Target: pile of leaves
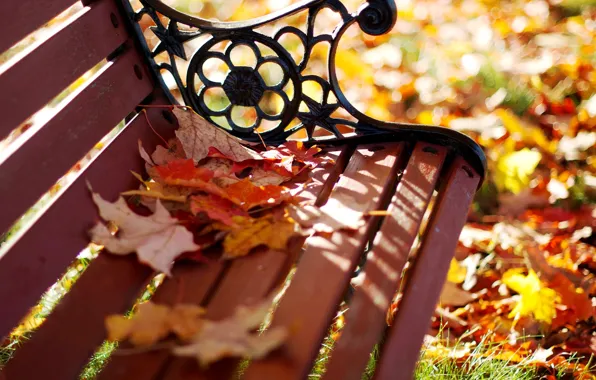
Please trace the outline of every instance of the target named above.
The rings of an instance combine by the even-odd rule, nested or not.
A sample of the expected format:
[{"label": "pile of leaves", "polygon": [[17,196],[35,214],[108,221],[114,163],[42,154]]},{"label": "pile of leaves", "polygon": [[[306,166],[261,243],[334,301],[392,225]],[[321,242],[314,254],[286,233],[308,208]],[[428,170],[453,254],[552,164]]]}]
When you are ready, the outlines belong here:
[{"label": "pile of leaves", "polygon": [[[141,183],[139,190],[126,191],[116,202],[111,203],[92,191],[92,197],[104,222],[99,222],[90,230],[91,242],[104,247],[110,254],[123,255],[137,253],[139,261],[171,277],[173,261],[188,259],[202,262],[221,259],[228,260],[247,255],[256,248],[264,246],[276,250],[287,250],[290,239],[316,233],[324,233],[345,228],[357,228],[362,220],[362,214],[339,220],[325,207],[319,208],[309,200],[301,200],[300,194],[309,183],[309,175],[314,167],[333,164],[333,159],[315,155],[321,151],[318,147],[307,148],[298,141],[289,142],[276,148],[249,148],[226,132],[210,124],[192,111],[177,106],[173,111],[179,121],[176,137],[150,154],[139,144],[139,153],[145,161],[148,178],[132,173]],[[196,306],[180,304],[172,307],[145,302],[139,305],[132,319],[112,315],[105,321],[111,340],[127,340],[136,346],[153,346],[159,341],[173,334],[184,344],[170,347],[175,355],[196,357],[202,366],[225,356],[241,356],[260,357],[281,344],[288,334],[287,329],[278,327],[259,335],[250,333],[261,324],[271,305],[270,300],[252,308],[239,308],[231,318],[216,322],[203,319],[204,310]]]}]

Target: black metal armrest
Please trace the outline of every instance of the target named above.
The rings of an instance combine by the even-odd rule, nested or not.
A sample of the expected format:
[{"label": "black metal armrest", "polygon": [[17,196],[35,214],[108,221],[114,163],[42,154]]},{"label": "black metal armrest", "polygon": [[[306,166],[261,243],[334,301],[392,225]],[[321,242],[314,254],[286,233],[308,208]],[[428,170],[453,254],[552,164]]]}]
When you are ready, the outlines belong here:
[{"label": "black metal armrest", "polygon": [[[380,141],[404,139],[425,141],[448,146],[464,157],[480,176],[484,178],[486,159],[480,146],[467,136],[444,127],[382,121],[371,118],[354,107],[343,93],[336,72],[336,55],[340,39],[350,26],[357,24],[363,32],[372,35],[380,35],[391,31],[397,19],[397,10],[393,0],[370,0],[351,14],[339,0],[304,0],[274,13],[246,21],[230,22],[213,21],[189,15],[172,8],[158,0],[140,0],[144,8],[134,13],[129,3],[124,0],[131,19],[135,24],[145,15],[149,15],[157,25],[151,29],[161,42],[150,52],[138,23],[136,29],[148,60],[162,86],[172,102],[176,102],[159,73],[164,70],[171,73],[185,103],[206,119],[240,138],[254,142],[263,139],[266,143],[274,145],[282,143],[299,130],[305,130],[308,141],[320,144],[335,144],[361,140]],[[326,78],[304,74],[313,46],[320,42],[328,42],[330,46]],[[283,26],[271,36],[264,34],[256,28],[299,12],[308,12],[306,33],[294,26]],[[341,15],[341,22],[329,34],[315,34],[314,27],[316,16],[325,7]],[[230,68],[223,82],[215,82],[207,78],[203,71],[203,66],[209,58],[219,58]],[[233,66],[230,56],[231,49],[240,45],[248,46],[255,54],[257,62],[255,67]],[[183,43],[205,35],[211,36],[190,56],[185,85],[174,57],[188,60]],[[271,61],[281,67],[284,78],[276,85],[268,86],[258,73],[259,66]],[[283,99],[283,110],[277,115],[270,115],[261,110],[259,103],[266,91],[273,91]],[[205,102],[206,90],[220,86],[231,103],[222,110],[212,110]],[[295,62],[288,51],[278,41],[286,34],[297,36],[304,46],[304,56],[301,62]],[[248,127],[238,125],[232,118],[232,106],[255,107],[257,121]],[[313,99],[303,93],[302,84],[307,81],[319,83],[323,91],[322,99]],[[264,132],[255,132],[263,120],[277,122],[276,126]],[[331,115],[341,107],[353,117],[348,120]],[[334,136],[321,138],[314,136],[315,128],[322,128]],[[154,57],[166,51],[170,62],[157,63]],[[339,125],[353,127],[354,133],[347,135],[340,133]],[[283,91],[288,82],[292,82],[293,92],[291,96]],[[257,44],[268,47],[274,54],[264,55]],[[168,24],[164,26],[157,12],[169,18]],[[214,48],[222,42],[227,44],[223,52]],[[309,111],[299,110],[301,103],[306,104]],[[289,128],[295,118],[301,122]],[[329,102],[331,92],[337,100]],[[179,29],[179,25],[185,25],[184,31]]]}]

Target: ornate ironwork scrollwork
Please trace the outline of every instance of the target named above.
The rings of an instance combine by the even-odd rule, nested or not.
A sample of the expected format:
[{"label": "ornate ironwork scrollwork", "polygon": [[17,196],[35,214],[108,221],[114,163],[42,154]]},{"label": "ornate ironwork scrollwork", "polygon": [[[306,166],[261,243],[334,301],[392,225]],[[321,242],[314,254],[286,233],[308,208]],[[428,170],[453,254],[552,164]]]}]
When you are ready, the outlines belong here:
[{"label": "ornate ironwork scrollwork", "polygon": [[[136,27],[150,63],[157,73],[166,70],[172,75],[184,102],[211,122],[248,141],[257,141],[262,138],[269,144],[281,143],[298,131],[305,130],[308,140],[316,140],[315,128],[322,129],[333,135],[334,139],[325,138],[325,143],[333,143],[350,137],[344,135],[338,126],[352,127],[356,135],[384,134],[400,138],[410,138],[450,145],[461,151],[482,176],[485,169],[485,157],[479,146],[467,136],[442,127],[379,121],[364,114],[352,105],[342,90],[336,72],[336,53],[342,36],[352,25],[357,24],[363,32],[372,35],[379,35],[389,32],[396,23],[397,12],[394,0],[369,0],[351,14],[339,0],[304,0],[274,13],[247,21],[233,22],[211,21],[183,13],[157,0],[140,0],[143,7],[135,12],[125,0],[132,21],[137,23],[147,14],[156,25],[150,28],[160,42],[149,52],[140,27]],[[306,73],[314,46],[321,42],[329,43],[327,78]],[[300,12],[307,12],[306,32],[292,26],[284,26],[271,35],[264,34],[259,27]],[[318,15],[325,7],[340,15],[341,20],[331,33],[315,34],[315,21]],[[175,56],[188,61],[184,46],[186,42],[206,36],[207,40],[195,50],[190,60],[184,82],[177,66]],[[298,38],[304,49],[302,60],[297,63],[279,40],[289,34]],[[204,64],[211,59],[220,60],[228,69],[222,81],[207,77]],[[255,54],[255,65],[238,65],[233,62],[232,51],[239,46],[247,47]],[[230,103],[220,109],[212,109],[205,100],[205,94],[212,89],[219,89]],[[267,112],[260,106],[266,92],[274,93],[281,99],[282,109],[276,113]],[[233,107],[250,108],[255,116],[253,125],[239,125],[233,117]],[[277,83],[267,83],[260,70],[265,64],[278,66],[283,76]],[[315,99],[303,92],[303,84],[311,80],[322,88],[321,98]],[[157,63],[154,57],[166,51],[170,62]],[[266,130],[258,131],[264,121],[276,124]],[[158,77],[167,94],[175,101],[162,79]],[[339,108],[347,111],[348,117],[337,116]],[[162,23],[159,13],[170,20],[166,24]],[[298,124],[290,124],[298,119]]]}]

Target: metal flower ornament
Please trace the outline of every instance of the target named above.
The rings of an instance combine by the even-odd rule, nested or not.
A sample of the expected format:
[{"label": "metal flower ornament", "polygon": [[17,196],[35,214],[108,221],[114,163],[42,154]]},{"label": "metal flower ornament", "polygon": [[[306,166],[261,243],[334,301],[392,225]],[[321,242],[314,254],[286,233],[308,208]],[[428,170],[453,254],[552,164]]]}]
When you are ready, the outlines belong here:
[{"label": "metal flower ornament", "polygon": [[[485,157],[480,147],[469,137],[443,127],[380,121],[366,115],[353,106],[343,92],[337,77],[336,55],[341,38],[350,27],[356,24],[365,34],[381,35],[391,31],[397,19],[397,10],[393,0],[370,0],[351,14],[339,0],[304,0],[263,17],[237,22],[211,21],[183,13],[157,0],[141,0],[142,8],[136,12],[128,5],[128,11],[146,50],[146,55],[166,93],[176,102],[159,73],[168,71],[174,79],[184,102],[206,119],[237,137],[254,142],[262,139],[270,145],[280,144],[300,130],[304,130],[309,141],[324,139],[327,144],[344,142],[348,139],[367,137],[419,140],[448,145],[459,151],[482,176],[485,168]],[[330,44],[325,76],[309,74],[307,70],[313,49],[321,41]],[[305,31],[293,26],[283,26],[269,35],[262,33],[262,27],[300,12],[307,12]],[[341,20],[330,33],[315,33],[315,22],[320,12],[327,8],[339,15]],[[153,49],[149,50],[138,22],[146,15],[150,16],[156,26],[150,28],[160,42]],[[296,61],[279,41],[289,34],[300,41],[304,53],[300,61]],[[249,48],[254,55],[254,65],[241,65],[234,62],[233,51],[239,47]],[[233,116],[235,107],[252,108],[254,117],[250,125],[239,123]],[[208,61],[219,60],[220,67],[228,67],[225,75],[217,78],[207,77],[205,67]],[[227,98],[226,105],[216,110],[206,99],[206,94],[215,89]],[[274,113],[262,106],[270,93],[281,99],[281,110]],[[184,43],[199,38],[208,38],[188,58],[184,48]],[[304,92],[304,84],[313,81],[323,90],[316,99]],[[273,68],[281,74],[276,82],[269,81],[262,73]],[[175,57],[189,61],[186,73],[180,72]],[[170,61],[157,63],[154,57],[166,51]],[[321,137],[315,133],[315,128],[326,131],[327,136]],[[338,109],[343,109],[348,117],[342,117]],[[169,21],[165,24],[159,15],[165,16]],[[266,120],[268,128],[260,128]],[[350,129],[350,134],[341,132]]]}]

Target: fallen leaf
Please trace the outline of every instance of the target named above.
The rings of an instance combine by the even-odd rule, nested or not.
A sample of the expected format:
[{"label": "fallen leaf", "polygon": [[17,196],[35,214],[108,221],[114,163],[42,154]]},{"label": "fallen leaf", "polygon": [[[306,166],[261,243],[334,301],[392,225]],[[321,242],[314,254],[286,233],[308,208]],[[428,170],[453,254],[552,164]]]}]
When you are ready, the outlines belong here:
[{"label": "fallen leaf", "polygon": [[238,139],[221,129],[209,123],[192,110],[186,111],[180,108],[174,108],[173,112],[178,120],[179,127],[175,132],[183,147],[187,158],[191,158],[196,163],[208,156],[210,148],[215,148],[220,154],[233,161],[239,162],[251,159],[256,160],[264,159],[255,151],[242,145]]},{"label": "fallen leaf", "polygon": [[195,167],[193,161],[190,159],[176,159],[164,165],[155,166],[155,169],[161,178],[173,181],[178,179],[183,180],[190,180],[197,179],[206,182],[213,178],[214,174],[211,170],[201,167]]},{"label": "fallen leaf", "polygon": [[90,231],[91,240],[95,243],[103,246],[112,254],[123,255],[136,252],[140,261],[170,276],[170,270],[173,260],[184,252],[196,251],[200,247],[194,243],[192,233],[178,223],[177,219],[171,217],[159,200],[157,200],[154,214],[145,217],[135,213],[129,208],[122,196],[114,203],[107,202],[96,193],[93,193],[90,186],[93,200],[98,207],[100,215],[104,220],[112,222],[118,227],[118,235],[113,235],[104,223],[98,222]]},{"label": "fallen leaf", "polygon": [[502,282],[520,295],[520,299],[509,315],[510,318],[513,317],[517,319],[524,316],[533,315],[536,320],[545,322],[550,324],[556,315],[555,303],[558,299],[557,293],[553,290],[543,285],[535,272],[531,269],[526,277],[516,269],[511,269],[503,274]]},{"label": "fallen leaf", "polygon": [[257,219],[238,217],[233,217],[234,222],[239,226],[231,229],[224,239],[223,244],[224,253],[222,258],[227,259],[239,257],[247,255],[253,248],[263,245],[273,249],[282,250],[286,249],[288,241],[291,237],[299,234],[295,223],[287,219],[277,220],[270,216]]},{"label": "fallen leaf", "polygon": [[156,165],[164,165],[174,160],[187,158],[183,149],[181,142],[177,138],[173,138],[168,141],[168,148],[158,145],[155,150],[152,154],[151,157],[153,161]]},{"label": "fallen leaf", "polygon": [[446,281],[443,287],[440,297],[439,301],[440,305],[444,307],[449,306],[464,306],[473,301],[476,300],[476,296],[471,293],[461,289],[454,283],[450,281]]},{"label": "fallen leaf", "polygon": [[172,308],[166,305],[161,305],[148,301],[138,305],[136,312],[131,319],[120,315],[111,315],[105,318],[105,323],[108,334],[108,340],[115,341],[129,340],[134,346],[146,346],[151,345],[166,337],[171,333],[176,334],[181,340],[188,340],[194,336],[201,328],[204,322],[200,317],[205,313],[204,309],[198,306],[182,304],[176,305]]},{"label": "fallen leaf", "polygon": [[459,284],[463,282],[466,278],[467,272],[467,268],[461,265],[456,259],[452,258],[449,269],[447,275],[447,281],[455,284]]},{"label": "fallen leaf", "polygon": [[141,182],[144,188],[122,192],[121,195],[136,195],[176,202],[182,203],[186,202],[187,197],[192,193],[192,189],[184,188],[176,186],[169,186],[153,181],[144,181],[139,174],[132,172],[133,176]]},{"label": "fallen leaf", "polygon": [[191,212],[196,215],[201,212],[205,212],[210,219],[226,224],[224,225],[235,226],[233,216],[237,216],[248,217],[248,213],[237,206],[229,200],[210,194],[205,195],[196,195],[191,197],[190,204]]},{"label": "fallen leaf", "polygon": [[[343,229],[357,229],[365,223],[361,212],[347,213],[338,213],[335,207],[326,205],[320,208],[313,205],[290,205],[286,208],[291,218],[303,227],[312,229],[317,232],[329,233]],[[331,204],[334,201],[330,200]]]},{"label": "fallen leaf", "polygon": [[529,185],[530,180],[530,176],[536,168],[542,157],[541,153],[525,148],[519,151],[506,154],[502,156],[498,159],[494,177],[495,183],[499,189],[510,191],[515,194],[519,193]]},{"label": "fallen leaf", "polygon": [[245,178],[243,180],[228,186],[223,189],[223,195],[219,195],[230,200],[234,203],[240,206],[245,210],[248,210],[256,206],[275,205],[280,203],[288,199],[288,196],[285,192],[285,188],[280,186],[271,185],[261,186],[255,186],[249,179]]},{"label": "fallen leaf", "polygon": [[154,164],[153,160],[151,158],[147,152],[144,148],[142,144],[142,142],[139,138],[138,142],[138,146],[139,152],[140,155],[147,164],[153,166]]},{"label": "fallen leaf", "polygon": [[231,317],[218,321],[205,321],[197,334],[192,338],[192,342],[187,345],[174,348],[173,353],[178,356],[195,358],[201,366],[205,366],[224,357],[246,357],[254,359],[262,358],[268,353],[283,344],[289,334],[286,327],[277,327],[271,328],[261,333],[253,333],[263,322],[269,311],[271,304],[270,299],[254,307],[238,307]]}]

